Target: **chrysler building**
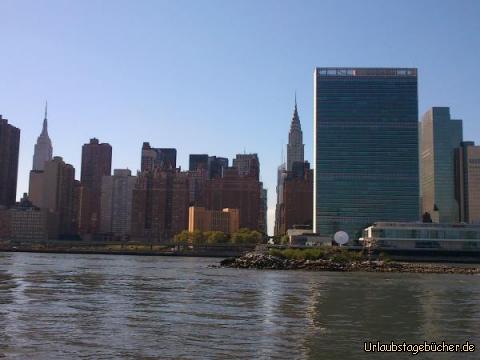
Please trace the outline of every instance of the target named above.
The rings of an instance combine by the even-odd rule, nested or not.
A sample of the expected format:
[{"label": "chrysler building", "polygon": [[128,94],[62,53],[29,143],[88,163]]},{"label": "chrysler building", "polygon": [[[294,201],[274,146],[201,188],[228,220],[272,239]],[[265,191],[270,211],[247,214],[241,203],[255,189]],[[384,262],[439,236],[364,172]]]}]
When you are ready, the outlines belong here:
[{"label": "chrysler building", "polygon": [[290,128],[288,145],[287,146],[287,171],[292,171],[293,163],[296,162],[304,163],[304,151],[303,136],[299,117],[297,109],[297,105],[296,96],[295,97],[295,106]]}]

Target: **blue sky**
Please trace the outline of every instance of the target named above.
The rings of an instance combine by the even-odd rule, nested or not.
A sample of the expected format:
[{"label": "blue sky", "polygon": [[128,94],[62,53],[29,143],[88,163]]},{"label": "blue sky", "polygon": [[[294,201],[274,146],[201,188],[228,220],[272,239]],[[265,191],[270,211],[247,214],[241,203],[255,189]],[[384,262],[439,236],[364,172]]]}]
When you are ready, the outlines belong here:
[{"label": "blue sky", "polygon": [[258,153],[261,161],[261,178],[268,189],[269,203],[269,228],[273,227],[276,169],[280,162],[282,145],[287,139],[296,90],[304,136],[306,159],[312,161],[313,85],[314,66],[398,66],[419,68],[419,111],[421,115],[430,106],[451,106],[452,117],[464,119],[464,139],[480,142],[479,110],[480,96],[480,1],[362,1],[196,0],[146,1],[92,0],[78,1],[0,0],[0,113],[22,131],[21,136],[18,195],[28,190],[28,173],[32,165],[34,143],[41,130],[44,102],[49,101],[49,130],[55,153],[76,167],[76,178],[80,177],[81,145],[94,136],[113,145],[113,168],[139,169],[141,143],[148,140],[154,147],[177,147],[179,165],[187,169],[189,153],[207,153],[231,158],[244,151]]}]

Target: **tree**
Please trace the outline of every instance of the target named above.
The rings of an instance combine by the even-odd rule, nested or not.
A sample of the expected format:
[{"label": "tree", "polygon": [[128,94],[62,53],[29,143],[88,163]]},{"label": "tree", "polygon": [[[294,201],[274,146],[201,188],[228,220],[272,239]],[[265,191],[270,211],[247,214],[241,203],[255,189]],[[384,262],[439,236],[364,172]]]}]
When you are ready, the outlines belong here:
[{"label": "tree", "polygon": [[189,232],[186,230],[185,230],[180,233],[174,236],[174,242],[177,244],[187,244],[189,241]]},{"label": "tree", "polygon": [[199,230],[196,230],[190,233],[189,232],[191,243],[194,245],[200,245],[204,244],[206,239],[205,238],[203,232]]},{"label": "tree", "polygon": [[228,240],[226,236],[223,232],[219,231],[210,231],[203,234],[206,239],[208,244],[217,244],[224,243]]},{"label": "tree", "polygon": [[248,229],[242,228],[237,232],[233,234],[232,235],[231,239],[232,243],[237,244],[252,244],[261,243],[263,239],[263,237],[261,233],[255,230],[252,230],[254,231]]},{"label": "tree", "polygon": [[249,233],[247,237],[247,243],[252,244],[262,243],[263,238],[262,234],[258,231],[254,230]]},{"label": "tree", "polygon": [[232,234],[231,238],[231,242],[234,244],[238,245],[246,243],[245,242],[245,234],[239,231]]}]

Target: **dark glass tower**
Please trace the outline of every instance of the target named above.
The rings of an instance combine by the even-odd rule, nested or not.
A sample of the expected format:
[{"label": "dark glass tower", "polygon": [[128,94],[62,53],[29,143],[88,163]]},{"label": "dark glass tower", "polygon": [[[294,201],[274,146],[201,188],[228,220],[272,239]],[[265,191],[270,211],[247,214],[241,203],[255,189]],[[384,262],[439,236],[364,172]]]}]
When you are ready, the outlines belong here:
[{"label": "dark glass tower", "polygon": [[158,168],[164,170],[172,170],[176,169],[176,160],[177,152],[175,148],[152,148],[148,142],[144,142],[142,147],[141,166],[141,171],[151,170]]},{"label": "dark glass tower", "polygon": [[353,238],[358,238],[361,229],[377,221],[418,221],[419,215],[418,113],[417,82],[417,70],[400,68],[316,68],[314,75],[314,231],[322,236],[329,237],[339,230],[344,230]]},{"label": "dark glass tower", "polygon": [[208,166],[209,158],[208,154],[190,154],[189,159],[189,170],[191,171],[195,171],[200,169],[207,170],[208,170]]},{"label": "dark glass tower", "polygon": [[15,205],[16,192],[17,188],[18,163],[19,155],[20,129],[19,129],[8,123],[7,119],[4,119],[0,114],[0,207],[4,206],[9,207]]}]

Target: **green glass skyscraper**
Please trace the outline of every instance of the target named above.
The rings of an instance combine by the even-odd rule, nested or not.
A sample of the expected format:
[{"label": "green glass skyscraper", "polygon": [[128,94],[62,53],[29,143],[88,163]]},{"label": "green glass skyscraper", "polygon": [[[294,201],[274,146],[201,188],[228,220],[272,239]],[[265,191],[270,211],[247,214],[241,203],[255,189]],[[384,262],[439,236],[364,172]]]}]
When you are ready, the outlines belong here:
[{"label": "green glass skyscraper", "polygon": [[358,238],[362,229],[377,221],[417,221],[419,217],[419,173],[417,69],[409,68],[316,68],[314,74],[314,231],[324,237],[331,237],[337,230],[347,231],[351,239]]}]

